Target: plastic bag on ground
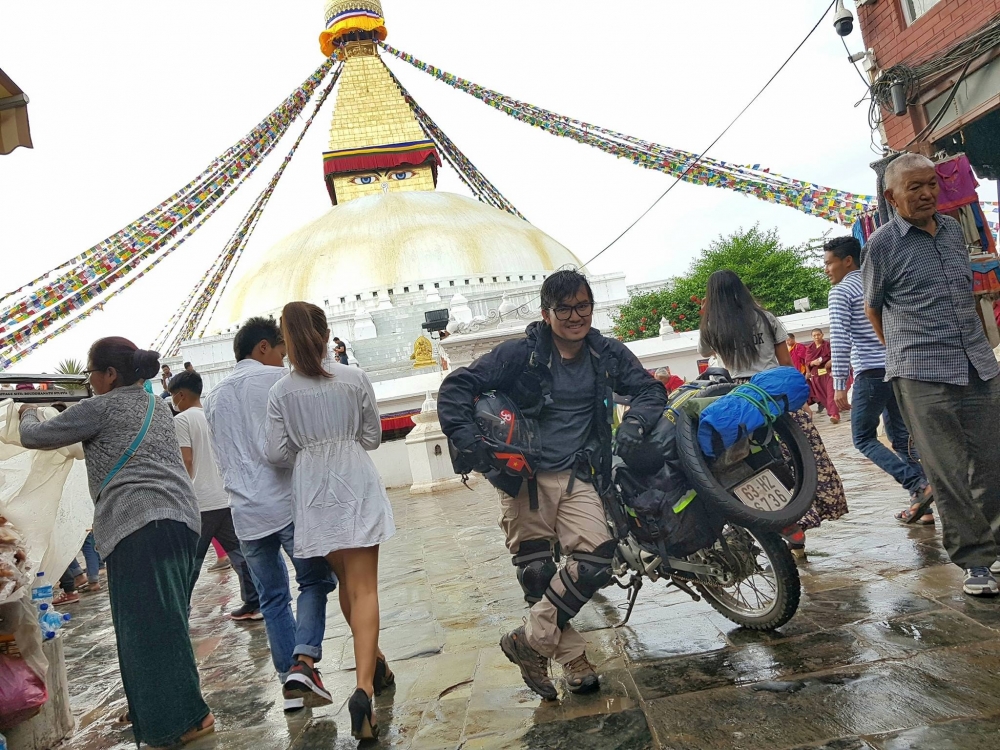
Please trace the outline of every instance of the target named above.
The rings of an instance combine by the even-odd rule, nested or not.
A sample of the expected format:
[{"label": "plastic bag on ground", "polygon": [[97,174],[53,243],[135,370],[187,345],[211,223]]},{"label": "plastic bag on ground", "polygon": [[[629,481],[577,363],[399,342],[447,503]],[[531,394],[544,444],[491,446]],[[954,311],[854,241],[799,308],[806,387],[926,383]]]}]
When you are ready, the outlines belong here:
[{"label": "plastic bag on ground", "polygon": [[43,679],[25,659],[0,654],[0,730],[10,729],[37,714],[48,699],[48,694]]}]

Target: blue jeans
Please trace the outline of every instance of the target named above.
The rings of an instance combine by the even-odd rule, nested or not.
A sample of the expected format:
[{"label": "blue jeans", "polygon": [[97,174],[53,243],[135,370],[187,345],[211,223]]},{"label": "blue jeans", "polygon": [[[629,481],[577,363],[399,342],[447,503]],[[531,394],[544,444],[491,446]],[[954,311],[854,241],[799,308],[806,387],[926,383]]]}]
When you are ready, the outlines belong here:
[{"label": "blue jeans", "polygon": [[[298,655],[304,655],[320,662],[325,629],[327,597],[336,587],[338,581],[324,558],[297,559],[293,555],[294,526],[290,524],[283,529],[262,539],[241,541],[242,550],[258,593],[274,666],[283,681]],[[282,548],[292,561],[299,590],[297,602],[297,622],[292,612],[290,587],[286,564],[281,554]]]},{"label": "blue jeans", "polygon": [[92,583],[97,582],[99,578],[100,558],[96,550],[93,532],[89,532],[82,546],[82,550],[86,563],[86,569],[88,581]]},{"label": "blue jeans", "polygon": [[[99,579],[100,558],[96,551],[94,537],[92,532],[89,532],[83,544],[82,550],[86,563],[86,570],[88,583],[96,583]],[[70,564],[68,572],[73,578],[84,573],[75,557]]]},{"label": "blue jeans", "polygon": [[[878,467],[891,476],[910,493],[918,492],[928,484],[916,453],[909,448],[910,437],[903,419],[891,385],[883,380],[884,370],[872,370],[857,374],[854,384],[851,418],[852,434],[854,446]],[[886,431],[893,447],[891,451],[879,441],[877,432],[880,418],[884,412],[886,420]]]}]

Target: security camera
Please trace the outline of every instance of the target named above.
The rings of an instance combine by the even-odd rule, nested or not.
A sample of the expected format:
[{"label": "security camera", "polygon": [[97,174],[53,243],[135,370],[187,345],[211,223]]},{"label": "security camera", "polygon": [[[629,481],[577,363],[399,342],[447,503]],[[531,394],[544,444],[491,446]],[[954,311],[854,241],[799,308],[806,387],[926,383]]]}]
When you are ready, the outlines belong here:
[{"label": "security camera", "polygon": [[834,26],[838,35],[845,37],[851,34],[853,30],[854,18],[852,13],[844,6],[844,0],[837,0],[834,17]]}]

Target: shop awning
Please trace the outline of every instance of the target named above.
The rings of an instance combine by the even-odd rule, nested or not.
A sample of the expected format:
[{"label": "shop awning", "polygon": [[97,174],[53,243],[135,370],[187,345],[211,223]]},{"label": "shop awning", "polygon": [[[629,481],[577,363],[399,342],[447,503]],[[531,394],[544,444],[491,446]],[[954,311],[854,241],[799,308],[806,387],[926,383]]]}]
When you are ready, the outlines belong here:
[{"label": "shop awning", "polygon": [[413,411],[403,412],[385,415],[382,415],[381,420],[383,432],[387,432],[402,429],[411,428],[415,426],[411,416],[420,412],[418,409]]},{"label": "shop awning", "polygon": [[0,155],[5,155],[10,153],[19,146],[33,148],[30,133],[27,110],[28,98],[23,91],[0,69]]}]

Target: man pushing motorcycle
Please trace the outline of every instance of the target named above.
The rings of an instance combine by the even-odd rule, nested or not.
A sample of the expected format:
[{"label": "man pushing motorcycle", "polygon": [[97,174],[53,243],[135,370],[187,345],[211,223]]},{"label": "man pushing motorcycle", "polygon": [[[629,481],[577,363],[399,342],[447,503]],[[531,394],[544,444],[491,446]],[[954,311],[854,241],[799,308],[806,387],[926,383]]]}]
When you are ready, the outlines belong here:
[{"label": "man pushing motorcycle", "polygon": [[[662,415],[668,398],[665,389],[624,345],[592,328],[593,294],[585,275],[567,270],[554,273],[543,282],[540,295],[543,321],[529,324],[524,339],[507,341],[466,368],[457,369],[443,381],[438,398],[439,420],[453,447],[456,472],[481,471],[499,491],[501,524],[526,601],[532,605],[525,625],[504,636],[499,644],[507,657],[518,666],[526,684],[545,699],[557,699],[557,692],[549,674],[549,659],[561,663],[569,690],[580,694],[600,689],[599,678],[585,655],[586,640],[572,628],[571,620],[598,590],[610,582],[616,545],[608,526],[600,494],[610,490],[614,393],[631,397],[631,407],[615,436],[620,445],[638,445]],[[501,403],[497,419],[508,428],[511,443],[516,421],[527,421],[535,447],[530,454],[487,438],[477,418],[477,400],[491,390]],[[560,555],[566,561],[560,570],[556,562]]]}]

